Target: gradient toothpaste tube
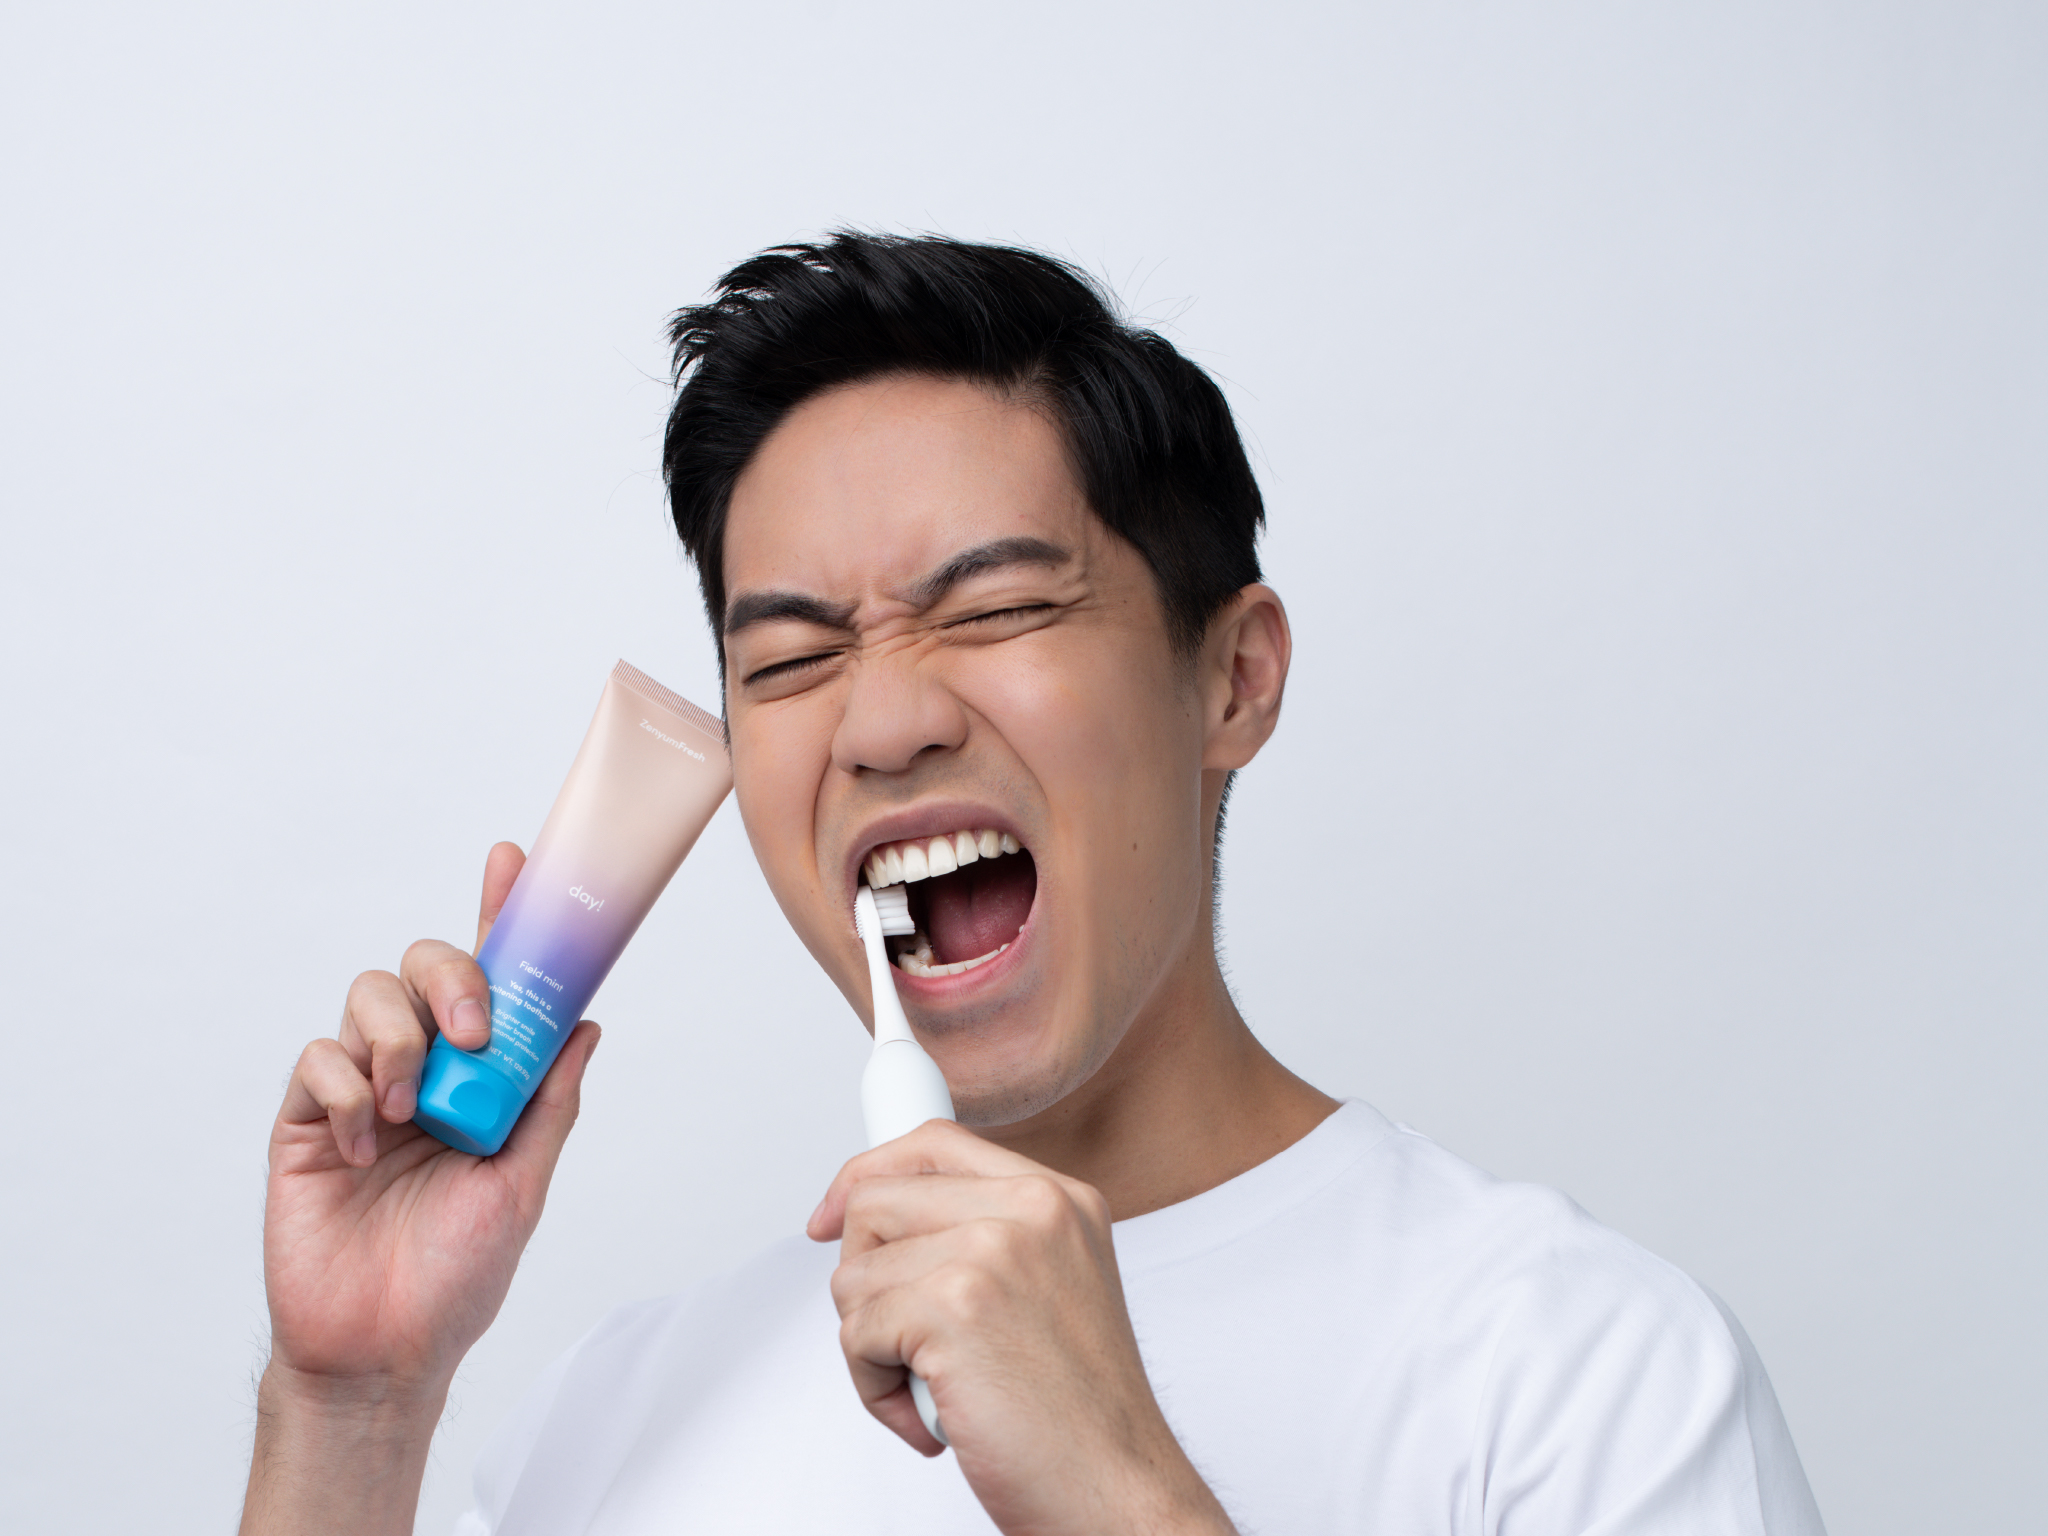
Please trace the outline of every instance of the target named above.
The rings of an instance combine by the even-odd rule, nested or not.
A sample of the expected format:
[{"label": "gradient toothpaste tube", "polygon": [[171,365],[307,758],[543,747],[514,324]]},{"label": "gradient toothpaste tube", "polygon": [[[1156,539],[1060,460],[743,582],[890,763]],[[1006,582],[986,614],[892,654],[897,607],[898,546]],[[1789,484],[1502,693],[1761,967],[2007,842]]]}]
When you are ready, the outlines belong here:
[{"label": "gradient toothpaste tube", "polygon": [[621,660],[614,669],[570,773],[477,959],[492,992],[492,1037],[485,1049],[470,1053],[435,1038],[422,1071],[415,1122],[448,1145],[483,1157],[496,1153],[608,973],[732,786],[732,773],[720,721]]}]

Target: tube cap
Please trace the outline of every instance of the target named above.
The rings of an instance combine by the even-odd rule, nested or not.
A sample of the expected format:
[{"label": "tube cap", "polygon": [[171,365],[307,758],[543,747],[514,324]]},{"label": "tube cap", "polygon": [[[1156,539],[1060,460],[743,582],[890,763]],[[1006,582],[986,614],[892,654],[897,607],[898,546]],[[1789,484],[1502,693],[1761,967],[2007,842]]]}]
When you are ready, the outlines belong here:
[{"label": "tube cap", "polygon": [[421,1077],[414,1122],[451,1147],[479,1156],[492,1156],[500,1150],[527,1102],[520,1088],[482,1058],[436,1040],[430,1047]]}]

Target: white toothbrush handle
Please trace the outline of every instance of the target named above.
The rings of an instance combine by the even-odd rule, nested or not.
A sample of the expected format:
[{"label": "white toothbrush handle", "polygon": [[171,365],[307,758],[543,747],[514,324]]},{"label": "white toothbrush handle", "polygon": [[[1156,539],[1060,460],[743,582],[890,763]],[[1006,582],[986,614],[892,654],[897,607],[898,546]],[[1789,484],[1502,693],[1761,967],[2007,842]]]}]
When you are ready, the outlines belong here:
[{"label": "white toothbrush handle", "polygon": [[951,1445],[940,1421],[930,1389],[924,1378],[912,1371],[909,1377],[910,1388],[916,1408],[925,1427],[942,1445]]},{"label": "white toothbrush handle", "polygon": [[[870,1147],[893,1140],[932,1119],[954,1119],[949,1090],[938,1067],[914,1039],[900,1038],[883,1041],[875,1047],[862,1079],[862,1104]],[[951,1444],[942,1426],[928,1384],[914,1372],[910,1374],[910,1389],[924,1427],[942,1444]]]}]

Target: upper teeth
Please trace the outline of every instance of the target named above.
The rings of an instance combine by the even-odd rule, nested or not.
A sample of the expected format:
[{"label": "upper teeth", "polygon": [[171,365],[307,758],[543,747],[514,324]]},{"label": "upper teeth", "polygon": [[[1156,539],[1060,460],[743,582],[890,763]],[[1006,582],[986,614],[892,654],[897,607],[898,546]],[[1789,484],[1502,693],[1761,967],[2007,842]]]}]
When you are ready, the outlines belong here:
[{"label": "upper teeth", "polygon": [[989,829],[981,829],[880,845],[869,854],[863,867],[869,886],[877,888],[920,880],[953,872],[961,865],[1020,851],[1021,845],[1013,835]]}]

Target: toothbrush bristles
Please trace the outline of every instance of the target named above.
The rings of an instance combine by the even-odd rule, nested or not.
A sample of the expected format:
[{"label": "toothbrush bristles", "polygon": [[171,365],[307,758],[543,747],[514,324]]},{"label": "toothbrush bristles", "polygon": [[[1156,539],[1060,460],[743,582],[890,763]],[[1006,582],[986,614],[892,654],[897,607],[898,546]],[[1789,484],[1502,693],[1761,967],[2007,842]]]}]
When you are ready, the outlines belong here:
[{"label": "toothbrush bristles", "polygon": [[916,924],[910,913],[907,888],[901,884],[874,890],[874,898],[883,934],[887,936],[907,936],[916,932]]}]

